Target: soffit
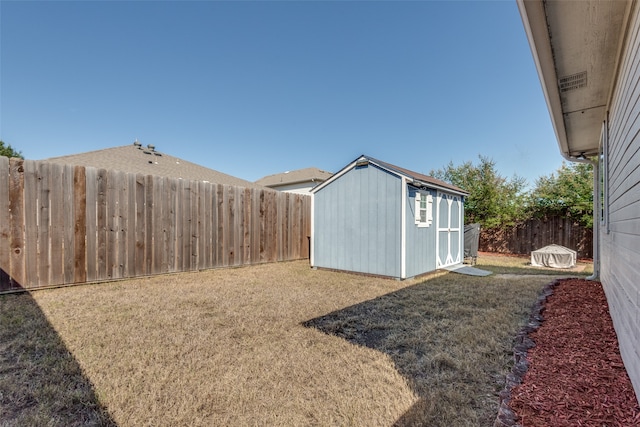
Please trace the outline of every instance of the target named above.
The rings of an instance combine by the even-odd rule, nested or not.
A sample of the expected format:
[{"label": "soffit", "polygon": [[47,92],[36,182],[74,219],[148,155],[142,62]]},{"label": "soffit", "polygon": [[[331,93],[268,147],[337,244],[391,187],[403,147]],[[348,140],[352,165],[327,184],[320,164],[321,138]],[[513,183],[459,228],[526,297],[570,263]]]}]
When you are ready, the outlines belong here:
[{"label": "soffit", "polygon": [[628,1],[566,1],[550,0],[545,2],[524,0],[519,3],[525,26],[529,25],[529,40],[537,60],[538,71],[542,81],[556,131],[561,151],[569,157],[576,157],[583,153],[587,155],[597,154],[602,123],[605,119],[613,85],[629,5]]}]

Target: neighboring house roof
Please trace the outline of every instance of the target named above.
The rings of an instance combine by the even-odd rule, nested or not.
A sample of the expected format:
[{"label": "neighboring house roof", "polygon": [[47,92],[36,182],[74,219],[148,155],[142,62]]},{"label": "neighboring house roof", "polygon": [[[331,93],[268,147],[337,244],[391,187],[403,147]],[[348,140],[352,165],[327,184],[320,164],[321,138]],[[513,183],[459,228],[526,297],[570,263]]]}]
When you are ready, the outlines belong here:
[{"label": "neighboring house roof", "polygon": [[424,186],[441,190],[445,190],[465,196],[470,193],[458,187],[435,178],[378,160],[370,156],[362,155],[348,165],[325,182],[315,187],[311,192],[315,192],[359,164],[366,164],[371,163],[398,176],[402,176],[410,180],[410,184],[420,187]]},{"label": "neighboring house roof", "polygon": [[332,173],[313,167],[308,168],[285,172],[266,176],[256,181],[257,184],[273,188],[279,186],[310,182],[316,183],[320,183],[325,181],[331,177]]},{"label": "neighboring house roof", "polygon": [[561,153],[570,160],[598,154],[602,124],[606,118],[610,100],[618,71],[621,51],[632,1],[611,1],[587,0],[576,2],[532,0],[517,0],[519,8],[552,120]]},{"label": "neighboring house roof", "polygon": [[178,158],[156,150],[153,145],[143,146],[136,142],[130,145],[116,147],[65,156],[51,158],[43,160],[51,163],[76,165],[101,169],[110,169],[130,173],[139,173],[145,175],[151,175],[200,181],[250,188],[256,188],[265,189],[263,186]]}]

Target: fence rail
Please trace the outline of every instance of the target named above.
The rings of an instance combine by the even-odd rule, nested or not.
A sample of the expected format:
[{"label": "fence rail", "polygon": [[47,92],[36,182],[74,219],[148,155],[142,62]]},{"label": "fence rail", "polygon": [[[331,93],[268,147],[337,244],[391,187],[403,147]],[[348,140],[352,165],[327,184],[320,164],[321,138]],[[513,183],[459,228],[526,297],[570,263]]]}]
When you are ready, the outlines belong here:
[{"label": "fence rail", "polygon": [[513,226],[481,230],[479,246],[479,251],[495,252],[509,254],[529,254],[533,251],[551,244],[558,244],[576,250],[579,258],[593,258],[593,232],[568,218],[552,217],[543,219],[532,219]]},{"label": "fence rail", "polygon": [[310,196],[265,190],[244,188],[201,182],[26,160],[0,157],[0,292],[77,283],[82,283],[203,269],[309,258]]}]

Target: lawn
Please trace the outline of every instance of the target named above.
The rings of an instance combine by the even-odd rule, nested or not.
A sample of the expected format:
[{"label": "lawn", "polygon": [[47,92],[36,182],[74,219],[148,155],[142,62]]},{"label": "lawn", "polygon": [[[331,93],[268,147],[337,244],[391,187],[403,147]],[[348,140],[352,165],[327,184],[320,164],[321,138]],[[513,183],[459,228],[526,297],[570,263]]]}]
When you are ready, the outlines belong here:
[{"label": "lawn", "polygon": [[511,274],[475,278],[448,272],[406,282],[311,269],[306,262],[292,262],[162,276],[119,282],[38,291],[28,294],[0,296],[0,426],[47,425],[191,426],[232,425],[329,425],[380,426],[401,425],[451,426],[490,426],[493,422],[505,376],[511,366],[512,337],[526,321],[530,309],[549,276],[536,274],[521,258],[480,257],[478,267]]}]

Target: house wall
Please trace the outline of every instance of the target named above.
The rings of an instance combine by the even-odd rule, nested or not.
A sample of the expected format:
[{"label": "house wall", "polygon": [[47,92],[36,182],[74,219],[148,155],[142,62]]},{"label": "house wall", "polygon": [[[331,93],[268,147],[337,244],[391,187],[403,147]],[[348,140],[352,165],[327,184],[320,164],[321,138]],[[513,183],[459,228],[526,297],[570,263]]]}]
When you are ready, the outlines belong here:
[{"label": "house wall", "polygon": [[311,189],[321,182],[302,182],[300,183],[288,184],[276,186],[271,186],[272,189],[279,191],[294,193],[301,194],[309,194]]},{"label": "house wall", "polygon": [[433,197],[432,211],[433,223],[428,227],[418,227],[415,223],[415,207],[416,189],[408,185],[408,193],[406,209],[406,224],[407,228],[406,235],[406,271],[407,277],[411,277],[431,271],[436,269],[436,204],[435,202],[437,193],[434,189],[427,192]]},{"label": "house wall", "polygon": [[637,395],[640,396],[640,316],[640,130],[640,7],[636,4],[631,13],[627,43],[622,59],[616,89],[615,87],[609,113],[608,152],[608,163],[605,168],[608,196],[608,211],[609,225],[604,224],[600,232],[601,252],[601,278],[607,297],[613,321],[618,337],[621,354]]},{"label": "house wall", "polygon": [[314,194],[314,215],[313,236],[314,254],[313,267],[327,268],[395,277],[400,277],[401,210],[401,193],[402,183],[400,178],[370,164],[366,167],[357,167],[345,173]]}]

